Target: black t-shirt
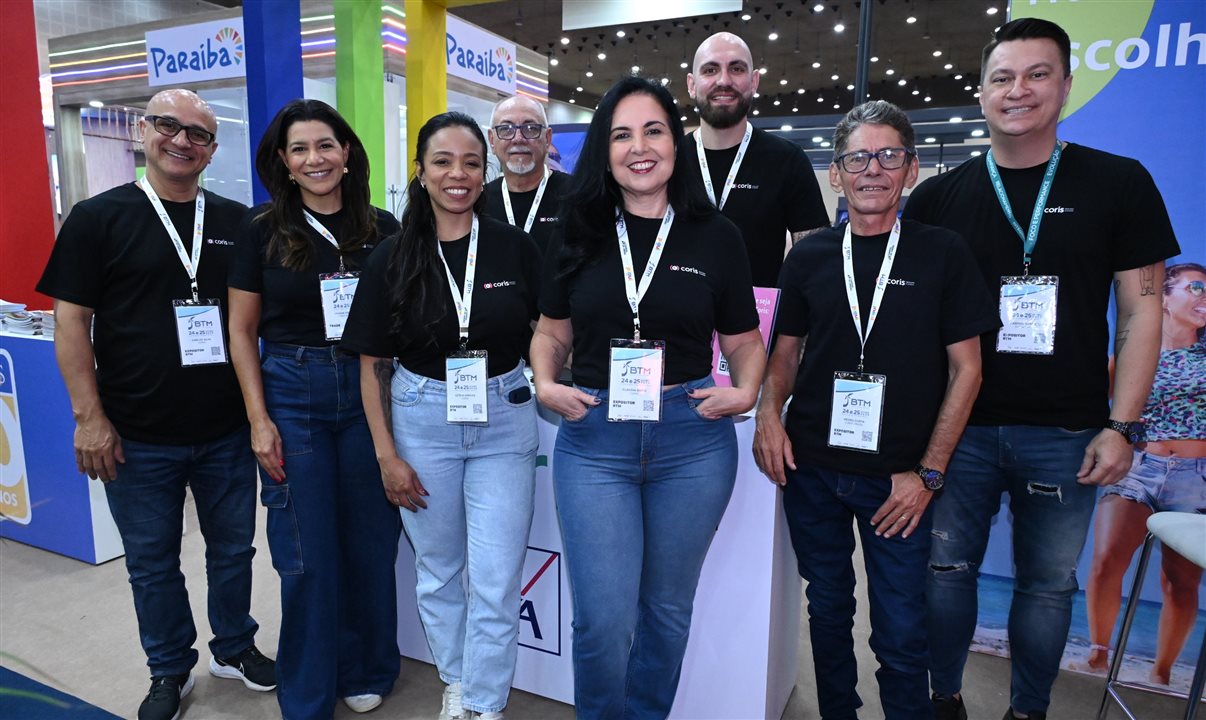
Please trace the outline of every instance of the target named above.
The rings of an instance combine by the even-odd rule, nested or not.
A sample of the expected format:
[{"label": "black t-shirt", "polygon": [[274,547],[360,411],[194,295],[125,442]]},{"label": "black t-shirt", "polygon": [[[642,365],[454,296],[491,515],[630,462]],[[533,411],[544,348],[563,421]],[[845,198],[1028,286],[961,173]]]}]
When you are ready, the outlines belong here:
[{"label": "black t-shirt", "polygon": [[[531,321],[536,319],[541,260],[536,244],[520,230],[487,217],[481,217],[474,297],[471,311],[468,348],[488,351],[488,372],[491,378],[511,371],[527,353],[531,338]],[[393,311],[389,298],[392,277],[388,276],[388,261],[398,238],[387,239],[372,254],[365,266],[340,346],[352,351],[376,357],[394,357],[411,372],[445,381],[445,358],[459,347],[457,312],[443,267],[437,263],[438,273],[429,292],[430,308],[425,308],[425,318],[442,312],[434,328],[434,336],[412,315],[401,332],[392,333]],[[460,291],[463,285],[469,242],[469,235],[442,244],[442,250]],[[433,303],[443,302],[442,310]]]},{"label": "black t-shirt", "polygon": [[[812,166],[802,149],[790,142],[759,129],[754,129],[749,146],[722,212],[740,229],[746,243],[753,285],[772,288],[777,281],[787,241],[787,232],[798,232],[829,225],[828,215]],[[724,150],[704,150],[718,203],[721,197],[726,179],[738,150],[737,146]],[[701,192],[706,194],[696,153],[697,136],[692,132],[680,142],[678,150],[686,166],[690,168]]]},{"label": "black t-shirt", "polygon": [[[666,341],[664,384],[677,384],[711,374],[713,331],[730,336],[758,328],[759,321],[739,231],[724,216],[714,213],[700,220],[676,216],[656,272],[640,305],[641,338]],[[610,339],[633,337],[633,316],[627,298],[617,241],[606,242],[598,258],[568,278],[558,277],[557,258],[562,246],[562,230],[556,231],[546,258],[540,312],[553,319],[571,319],[573,334],[573,381],[580,386],[599,389],[607,388]],[[662,218],[643,218],[625,213],[635,272],[644,272]]]},{"label": "black t-shirt", "polygon": [[[835,371],[857,372],[860,348],[846,296],[842,257],[844,225],[805,237],[789,253],[780,276],[781,296],[775,330],[782,335],[807,338],[787,417],[787,429],[796,457],[833,470],[869,476],[885,476],[913,468],[922,459],[949,381],[946,347],[1000,326],[991,295],[976,272],[975,261],[961,237],[949,231],[906,220],[879,313],[866,344],[864,372],[887,375],[879,454],[827,447]],[[856,287],[864,331],[878,272],[887,246],[889,233],[866,237],[854,235],[852,245]]]},{"label": "black t-shirt", "polygon": [[[291,270],[281,265],[279,256],[266,259],[267,246],[270,240],[271,216],[266,214],[271,205],[264,204],[251,209],[244,218],[239,230],[234,259],[227,282],[230,287],[262,295],[259,334],[266,341],[317,347],[334,344],[339,341],[327,341],[319,289],[319,275],[337,272],[339,268],[339,254],[331,244],[302,219],[313,248],[315,261],[306,270]],[[361,271],[374,247],[386,238],[398,232],[400,226],[394,217],[384,210],[374,208],[378,239],[356,252],[344,254],[345,268],[349,271]],[[311,214],[337,239],[341,239],[344,211],[326,215],[310,210]]]},{"label": "black t-shirt", "polygon": [[[542,253],[546,252],[551,234],[558,219],[559,206],[569,184],[570,175],[559,171],[551,171],[547,186],[529,234],[536,243]],[[499,177],[485,186],[486,205],[483,214],[494,218],[504,223],[508,223],[502,192],[503,177]],[[530,211],[537,189],[522,193],[512,192],[510,196],[516,227],[522,230]]]},{"label": "black t-shirt", "polygon": [[[242,398],[231,364],[182,367],[172,300],[191,299],[190,280],[155,210],[140,187],[130,182],[78,203],[64,222],[37,290],[46,295],[94,310],[93,345],[96,360],[98,391],[105,412],[121,437],[140,442],[169,445],[202,444],[233,432],[247,423]],[[204,240],[197,277],[200,298],[214,298],[220,301],[224,324],[228,316],[226,276],[234,251],[236,231],[247,206],[205,191]],[[191,258],[195,202],[162,202]]]},{"label": "black t-shirt", "polygon": [[[996,331],[984,335],[982,347],[984,381],[969,422],[974,425],[1038,425],[1077,429],[1102,427],[1108,416],[1108,310],[1113,273],[1148,265],[1176,255],[1179,251],[1164,203],[1149,173],[1137,161],[1071,143],[1065,146],[1046,206],[1029,274],[1059,276],[1055,353],[1050,356],[996,353]],[[987,174],[985,159],[980,157],[922,183],[911,193],[904,216],[957,231],[968,241],[987,284],[997,295],[1001,276],[1023,274],[1023,243],[1006,219]],[[1023,169],[1000,169],[1016,220],[1027,229],[1046,165]]]}]

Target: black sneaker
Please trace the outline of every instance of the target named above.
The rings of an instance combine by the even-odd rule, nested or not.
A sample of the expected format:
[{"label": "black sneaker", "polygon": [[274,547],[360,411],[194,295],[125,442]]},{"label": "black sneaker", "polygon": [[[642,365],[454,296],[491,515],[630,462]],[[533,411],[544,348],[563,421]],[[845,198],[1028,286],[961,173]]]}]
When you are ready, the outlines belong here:
[{"label": "black sneaker", "polygon": [[262,655],[253,644],[239,654],[223,659],[212,657],[210,663],[210,671],[215,677],[241,680],[247,688],[262,692],[273,691],[277,685],[274,661]]},{"label": "black sneaker", "polygon": [[[1028,720],[1046,720],[1046,713],[1042,712],[1032,711],[1028,713]],[[1021,720],[1015,713],[1011,706],[1007,710],[1002,720]]]},{"label": "black sneaker", "polygon": [[179,675],[152,677],[149,692],[140,705],[137,716],[138,720],[177,720],[180,713],[181,700],[190,693],[195,682],[189,673]]},{"label": "black sneaker", "polygon": [[945,696],[935,693],[931,697],[933,707],[935,720],[967,720],[968,716],[964,703],[960,697],[952,696]]}]

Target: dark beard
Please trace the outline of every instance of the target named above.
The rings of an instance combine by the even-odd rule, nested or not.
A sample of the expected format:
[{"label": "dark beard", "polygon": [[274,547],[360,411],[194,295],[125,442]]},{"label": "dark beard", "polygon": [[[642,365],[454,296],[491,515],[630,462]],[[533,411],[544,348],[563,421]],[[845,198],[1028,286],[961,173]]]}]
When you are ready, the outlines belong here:
[{"label": "dark beard", "polygon": [[738,94],[739,99],[737,104],[732,109],[720,108],[707,104],[705,98],[704,101],[696,100],[696,106],[702,120],[712,127],[718,129],[725,129],[730,128],[745,120],[752,104],[752,98],[747,98]]}]

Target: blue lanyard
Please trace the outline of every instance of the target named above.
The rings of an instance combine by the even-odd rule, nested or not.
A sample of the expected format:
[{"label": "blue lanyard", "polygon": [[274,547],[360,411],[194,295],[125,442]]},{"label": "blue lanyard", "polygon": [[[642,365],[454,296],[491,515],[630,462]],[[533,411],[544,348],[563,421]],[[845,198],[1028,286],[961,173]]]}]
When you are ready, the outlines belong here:
[{"label": "blue lanyard", "polygon": [[1035,203],[1028,230],[1024,232],[1015,217],[991,150],[986,154],[986,166],[1000,205],[1005,215],[1015,232],[1024,241],[1024,275],[1028,275],[1032,254],[1038,238],[1040,224],[1043,216],[1049,194],[1062,152],[1061,144],[1057,141],[1047,166]]}]

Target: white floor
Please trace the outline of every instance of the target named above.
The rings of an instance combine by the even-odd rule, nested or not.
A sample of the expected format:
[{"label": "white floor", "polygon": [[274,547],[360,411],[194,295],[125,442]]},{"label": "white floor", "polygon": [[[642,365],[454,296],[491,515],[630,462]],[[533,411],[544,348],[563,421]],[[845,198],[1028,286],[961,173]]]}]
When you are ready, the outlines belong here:
[{"label": "white floor", "polygon": [[[133,717],[149,685],[123,561],[118,560],[96,567],[7,540],[0,540],[0,664],[39,680],[123,717]],[[208,660],[203,545],[191,507],[182,560],[198,630],[201,660],[195,672],[196,686],[184,705],[182,720],[200,720],[280,718],[274,694],[251,693],[238,682],[214,678],[206,671]],[[394,692],[379,709],[366,716],[386,720],[432,720],[438,713],[442,686],[432,666],[404,659],[402,672]],[[973,655],[966,673],[964,693],[972,720],[998,720],[1008,704],[1009,663],[997,658]],[[279,582],[271,565],[263,535],[262,507],[252,606],[261,629],[256,642],[269,655],[276,654]],[[1095,717],[1104,686],[1101,679],[1063,672],[1056,684],[1049,716],[1053,720],[1088,720]],[[863,595],[855,631],[861,671],[859,690],[865,704],[862,717],[867,720],[882,719],[874,677],[875,661],[866,644],[869,632]],[[800,642],[800,671],[795,691],[782,718],[793,720],[818,718],[806,622]],[[567,720],[574,717],[573,707],[518,691],[513,693],[506,715],[512,720]],[[1137,717],[1164,720],[1184,716],[1182,701],[1157,696],[1133,694]],[[336,718],[361,717],[338,705]],[[1110,717],[1121,718],[1117,709]]]}]

